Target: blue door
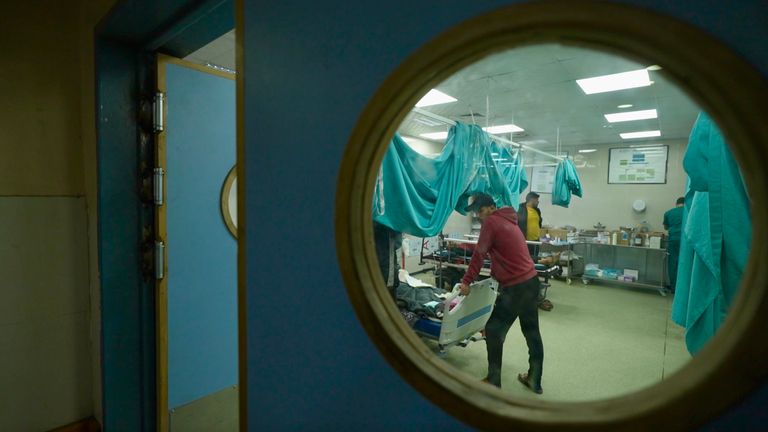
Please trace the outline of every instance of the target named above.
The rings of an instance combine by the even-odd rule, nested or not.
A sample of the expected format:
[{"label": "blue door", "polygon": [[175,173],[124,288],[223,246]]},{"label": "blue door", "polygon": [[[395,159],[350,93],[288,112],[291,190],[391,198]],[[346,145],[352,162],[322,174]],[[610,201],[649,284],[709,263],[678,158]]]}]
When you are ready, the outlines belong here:
[{"label": "blue door", "polygon": [[237,332],[237,244],[222,216],[222,192],[224,181],[236,162],[235,89],[234,76],[168,57],[158,59],[158,87],[165,95],[165,124],[158,140],[158,164],[165,169],[165,198],[157,213],[157,232],[165,247],[165,272],[158,284],[158,400],[160,431],[168,429],[168,413],[223,390],[236,388],[238,377]]}]

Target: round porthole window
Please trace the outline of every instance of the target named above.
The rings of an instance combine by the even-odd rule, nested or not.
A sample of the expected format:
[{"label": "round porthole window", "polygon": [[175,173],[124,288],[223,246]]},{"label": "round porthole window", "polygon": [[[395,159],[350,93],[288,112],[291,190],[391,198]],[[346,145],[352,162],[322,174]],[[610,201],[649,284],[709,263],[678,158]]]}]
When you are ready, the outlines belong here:
[{"label": "round porthole window", "polygon": [[237,239],[237,171],[235,166],[230,169],[223,183],[220,199],[220,204],[222,216],[227,229],[234,238]]},{"label": "round porthole window", "polygon": [[[761,102],[768,96],[767,84],[755,70],[723,45],[699,30],[675,20],[640,9],[602,2],[538,2],[501,9],[461,24],[434,39],[407,59],[382,85],[361,116],[344,156],[337,193],[337,251],[350,298],[366,331],[393,367],[427,398],[467,423],[487,430],[584,430],[637,429],[684,430],[701,424],[750,392],[768,373],[768,352],[754,341],[761,339],[768,311],[766,295],[766,269],[753,259],[763,255],[766,233],[762,223],[768,203],[764,186],[768,181],[763,169],[768,135],[763,124],[768,112]],[[538,45],[556,46],[614,54],[643,66],[678,86],[702,110],[708,113],[722,130],[748,187],[753,225],[750,259],[742,275],[740,292],[731,305],[732,312],[712,339],[684,366],[663,381],[619,394],[579,401],[522,397],[490,386],[443,359],[411,329],[391,298],[373,239],[377,194],[381,193],[381,167],[387,148],[424,96],[456,74],[497,54]],[[605,147],[576,148],[576,134],[568,134],[568,125],[553,120],[547,137],[527,136],[523,113],[512,118],[493,118],[500,110],[495,103],[503,85],[492,69],[479,74],[476,69],[464,81],[476,80],[478,99],[463,103],[466,112],[432,111],[413,127],[413,135],[448,132],[439,125],[439,116],[487,129],[508,124],[519,126],[523,132],[507,127],[502,139],[513,142],[528,141],[529,153],[544,152],[562,158],[569,158],[587,170],[637,145],[621,141],[619,127],[606,116],[604,129],[615,130],[617,152]],[[658,172],[668,161],[626,172],[602,178],[602,183],[652,183],[657,177],[672,181]],[[656,157],[653,152],[662,147],[666,159],[681,154],[665,143],[642,141],[648,149],[643,157]],[[529,175],[531,192],[536,192],[533,183],[548,185],[548,170],[534,166]],[[657,208],[650,193],[646,211],[640,215],[624,204],[616,209],[643,220]],[[426,142],[408,143],[426,156],[435,156],[426,136]],[[610,114],[621,114],[621,110],[650,111],[650,107],[624,107],[621,101]],[[654,236],[645,229],[642,244],[654,244]],[[564,49],[558,63],[564,63],[571,51]],[[548,140],[553,148],[547,149],[535,139]],[[574,72],[572,80],[592,77]],[[610,214],[606,210],[599,220],[605,223]],[[471,213],[467,220],[468,230],[474,226]],[[552,238],[568,237],[553,230]],[[601,237],[611,242],[610,233]],[[526,99],[518,93],[516,102]]]}]

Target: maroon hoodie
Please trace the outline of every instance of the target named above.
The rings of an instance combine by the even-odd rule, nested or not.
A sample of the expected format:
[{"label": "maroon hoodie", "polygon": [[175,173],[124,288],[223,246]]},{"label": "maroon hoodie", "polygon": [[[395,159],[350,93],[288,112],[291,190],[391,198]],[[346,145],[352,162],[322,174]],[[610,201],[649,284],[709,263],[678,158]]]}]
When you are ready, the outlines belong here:
[{"label": "maroon hoodie", "polygon": [[482,266],[486,254],[490,254],[491,260],[491,276],[498,281],[501,287],[505,287],[518,284],[529,280],[537,275],[535,268],[522,232],[518,226],[518,216],[514,209],[509,207],[505,207],[497,210],[493,213],[483,222],[479,237],[478,243],[473,253],[469,267],[461,282],[469,284],[475,280]]}]

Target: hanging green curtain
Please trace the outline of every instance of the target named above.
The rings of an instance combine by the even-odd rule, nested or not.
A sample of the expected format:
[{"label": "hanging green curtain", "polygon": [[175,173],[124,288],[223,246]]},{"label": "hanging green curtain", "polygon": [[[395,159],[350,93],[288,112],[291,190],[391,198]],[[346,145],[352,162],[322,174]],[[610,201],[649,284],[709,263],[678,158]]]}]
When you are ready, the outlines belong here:
[{"label": "hanging green curtain", "polygon": [[521,152],[517,151],[512,152],[509,147],[497,143],[494,140],[491,144],[492,154],[497,154],[498,157],[494,156],[497,167],[503,177],[512,197],[512,202],[516,203],[520,201],[520,195],[527,187],[529,183],[524,165],[523,157]]},{"label": "hanging green curtain", "polygon": [[685,338],[688,351],[692,354],[698,353],[721,325],[738,290],[749,253],[752,229],[749,198],[738,166],[716,125],[705,113],[701,113],[693,127],[683,162],[688,177],[675,297],[673,303],[672,320],[686,329]]},{"label": "hanging green curtain", "polygon": [[573,163],[570,159],[566,159],[558,163],[553,184],[552,199],[552,204],[568,208],[571,200],[571,194],[581,197],[583,193],[580,181],[575,167]]},{"label": "hanging green curtain", "polygon": [[[518,158],[512,159],[512,153],[490,141],[489,136],[478,126],[458,123],[450,129],[443,152],[434,158],[422,155],[414,150],[396,133],[383,160],[375,187],[373,205],[373,220],[397,231],[420,237],[429,237],[439,234],[453,210],[466,214],[464,210],[472,193],[482,192],[491,195],[499,206],[509,206],[514,204],[518,198],[522,182],[528,183],[524,175],[509,168],[516,167],[522,172],[522,161]],[[502,153],[514,163],[499,169],[492,153]],[[516,181],[518,188],[515,194],[509,189],[508,181]]]}]

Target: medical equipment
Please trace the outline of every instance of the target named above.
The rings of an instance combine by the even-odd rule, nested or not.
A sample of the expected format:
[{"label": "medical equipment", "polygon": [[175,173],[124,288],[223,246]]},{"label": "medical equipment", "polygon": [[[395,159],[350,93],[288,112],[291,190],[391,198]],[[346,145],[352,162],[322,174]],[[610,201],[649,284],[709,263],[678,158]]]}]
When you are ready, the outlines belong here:
[{"label": "medical equipment", "polygon": [[[459,296],[460,284],[456,284],[444,302],[443,316],[442,320],[431,318],[421,318],[414,326],[414,331],[427,338],[437,341],[440,354],[444,355],[447,349],[454,345],[465,346],[471,341],[482,340],[475,335],[482,330],[490,317],[494,307],[498,291],[498,282],[491,278],[473,283],[470,287],[470,293],[466,296]],[[458,302],[451,309],[451,303],[458,298]]]}]

